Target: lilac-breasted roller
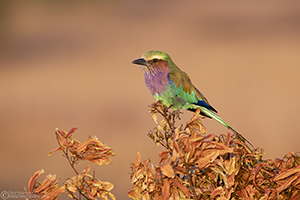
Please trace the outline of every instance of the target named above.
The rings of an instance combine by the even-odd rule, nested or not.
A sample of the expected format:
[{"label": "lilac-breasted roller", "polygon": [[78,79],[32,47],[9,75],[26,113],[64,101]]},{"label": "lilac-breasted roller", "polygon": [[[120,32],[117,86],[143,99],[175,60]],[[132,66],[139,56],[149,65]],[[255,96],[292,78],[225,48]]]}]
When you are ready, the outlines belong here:
[{"label": "lilac-breasted roller", "polygon": [[167,106],[173,106],[170,108],[176,109],[181,108],[187,110],[194,111],[200,107],[200,114],[207,117],[211,118],[217,121],[235,133],[241,138],[245,141],[246,139],[242,136],[216,114],[217,112],[209,103],[205,97],[192,83],[188,75],[177,67],[168,54],[164,52],[160,51],[148,51],[141,58],[137,59],[132,62],[134,64],[140,65],[144,71],[145,81],[146,85],[155,99],[160,100]]}]

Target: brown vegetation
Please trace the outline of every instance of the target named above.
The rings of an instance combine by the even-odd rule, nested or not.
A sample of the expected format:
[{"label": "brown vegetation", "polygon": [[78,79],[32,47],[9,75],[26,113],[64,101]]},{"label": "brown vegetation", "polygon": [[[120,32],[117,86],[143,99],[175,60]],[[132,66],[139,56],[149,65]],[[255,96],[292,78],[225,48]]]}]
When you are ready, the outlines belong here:
[{"label": "brown vegetation", "polygon": [[[131,164],[131,181],[133,185],[127,195],[136,200],[147,200],[154,199],[158,200],[175,199],[214,199],[218,200],[241,199],[300,199],[300,156],[292,152],[288,153],[283,159],[267,160],[262,159],[264,153],[261,148],[250,149],[240,139],[229,133],[219,135],[207,134],[207,129],[202,125],[198,109],[190,121],[185,125],[176,126],[175,121],[180,118],[180,110],[172,111],[159,101],[150,105],[150,112],[157,125],[148,135],[157,144],[162,146],[166,149],[159,153],[159,165],[152,164],[150,159],[142,161],[140,151],[135,162]],[[95,136],[91,137],[86,141],[81,143],[72,137],[77,128],[73,128],[69,132],[56,130],[55,134],[60,147],[49,152],[50,156],[54,151],[61,151],[76,174],[76,176],[69,178],[59,187],[55,175],[48,175],[43,182],[37,182],[38,177],[43,173],[43,169],[36,172],[30,179],[28,185],[27,199],[55,199],[64,192],[72,199],[95,199],[100,198],[105,200],[116,198],[110,191],[113,189],[113,184],[101,180],[95,177],[95,171],[92,175],[88,174],[90,170],[89,164],[80,174],[74,166],[84,159],[99,165],[107,165],[110,161],[110,157],[114,155],[113,150],[102,142]],[[159,123],[158,118],[162,118]]]}]

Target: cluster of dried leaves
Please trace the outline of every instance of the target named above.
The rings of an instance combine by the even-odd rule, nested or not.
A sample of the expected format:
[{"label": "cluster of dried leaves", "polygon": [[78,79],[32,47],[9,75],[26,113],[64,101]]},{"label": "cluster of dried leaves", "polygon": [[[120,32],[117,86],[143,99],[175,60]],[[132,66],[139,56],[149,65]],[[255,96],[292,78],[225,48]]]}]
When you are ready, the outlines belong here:
[{"label": "cluster of dried leaves", "polygon": [[65,192],[67,195],[73,199],[81,199],[82,196],[86,199],[98,199],[95,197],[99,197],[104,200],[115,199],[115,196],[110,192],[113,188],[113,184],[108,182],[102,181],[95,177],[95,171],[92,175],[88,174],[90,167],[89,165],[79,174],[74,165],[79,163],[82,160],[86,160],[99,165],[106,165],[110,163],[110,157],[114,156],[113,150],[110,147],[98,140],[96,136],[91,137],[86,141],[82,143],[72,137],[72,135],[78,128],[72,128],[69,132],[56,130],[55,132],[59,147],[49,152],[49,155],[56,151],[62,151],[76,175],[75,177],[69,178],[64,182],[63,186],[59,187],[55,175],[48,175],[43,182],[37,182],[38,177],[45,171],[43,169],[36,172],[30,179],[28,183],[29,194],[27,191],[27,199],[35,199],[48,200],[56,199],[61,194]]},{"label": "cluster of dried leaves", "polygon": [[29,194],[26,192],[27,199],[36,199],[47,200],[54,199],[65,191],[65,190],[64,186],[59,187],[57,182],[60,180],[55,180],[57,175],[53,175],[49,174],[42,183],[38,183],[36,182],[40,175],[44,173],[44,170],[42,169],[34,173],[34,174],[30,179],[28,183],[28,186]]},{"label": "cluster of dried leaves", "polygon": [[[131,165],[132,172],[131,179],[133,185],[127,195],[135,200],[142,199],[215,199],[219,200],[238,199],[258,199],[262,200],[269,199],[300,199],[300,159],[299,155],[292,153],[288,153],[283,159],[267,160],[262,159],[263,153],[261,149],[251,150],[239,139],[230,135],[230,133],[217,136],[213,134],[208,134],[206,129],[201,122],[198,110],[190,121],[185,126],[175,127],[175,121],[179,116],[179,111],[171,111],[160,102],[157,102],[151,105],[150,110],[152,117],[158,126],[149,132],[149,136],[155,143],[163,146],[165,150],[159,153],[160,160],[158,165],[153,165],[150,159],[141,162],[141,155],[139,152],[137,157],[136,162]],[[162,120],[158,123],[157,113],[162,116]]]}]

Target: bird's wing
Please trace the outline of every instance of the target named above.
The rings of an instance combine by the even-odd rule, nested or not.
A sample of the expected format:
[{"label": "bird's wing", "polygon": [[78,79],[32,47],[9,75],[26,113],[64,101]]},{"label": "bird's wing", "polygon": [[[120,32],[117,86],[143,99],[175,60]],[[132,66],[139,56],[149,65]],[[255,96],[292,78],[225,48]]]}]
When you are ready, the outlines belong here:
[{"label": "bird's wing", "polygon": [[193,104],[205,107],[210,110],[217,112],[208,102],[206,98],[204,96],[192,83],[188,75],[184,72],[180,70],[173,70],[168,74],[171,84],[175,85],[175,92],[177,96],[192,104]]}]

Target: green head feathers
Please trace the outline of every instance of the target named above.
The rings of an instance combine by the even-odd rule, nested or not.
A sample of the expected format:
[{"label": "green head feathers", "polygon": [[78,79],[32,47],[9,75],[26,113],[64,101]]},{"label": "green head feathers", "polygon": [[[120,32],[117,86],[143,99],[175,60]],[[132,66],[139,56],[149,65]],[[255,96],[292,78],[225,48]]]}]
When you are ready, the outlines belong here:
[{"label": "green head feathers", "polygon": [[149,51],[144,54],[143,53],[142,59],[143,57],[146,61],[155,59],[168,61],[171,60],[170,56],[166,53],[161,51],[157,51],[153,50],[154,51]]},{"label": "green head feathers", "polygon": [[149,51],[142,55],[142,58],[137,60],[132,63],[137,64],[147,65],[147,63],[155,63],[151,61],[153,61],[157,62],[158,61],[167,61],[169,65],[172,69],[178,69],[178,68],[171,59],[171,57],[165,52],[153,50],[151,51]]}]

